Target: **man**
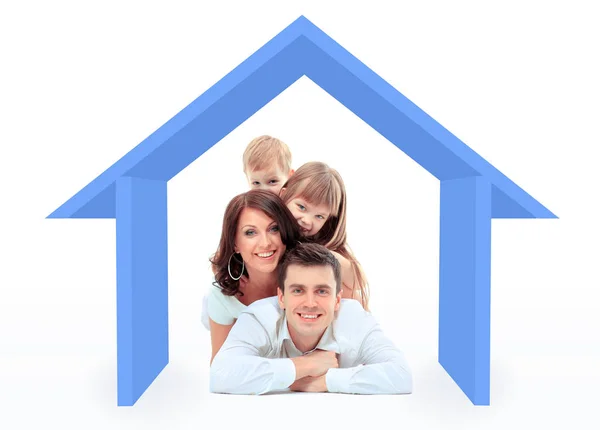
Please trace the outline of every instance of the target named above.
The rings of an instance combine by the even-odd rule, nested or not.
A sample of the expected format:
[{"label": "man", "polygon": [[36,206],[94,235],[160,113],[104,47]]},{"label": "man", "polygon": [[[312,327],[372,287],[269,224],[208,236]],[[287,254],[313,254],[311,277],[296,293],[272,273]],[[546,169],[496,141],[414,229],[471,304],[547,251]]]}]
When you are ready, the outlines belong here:
[{"label": "man", "polygon": [[336,258],[325,247],[315,244],[299,244],[284,256],[278,268],[279,284],[278,296],[256,301],[241,314],[211,365],[210,392],[238,394],[262,394],[289,388],[294,391],[366,394],[406,394],[412,392],[412,377],[403,355],[383,333],[372,315],[364,310],[357,300],[342,299],[340,267]]}]

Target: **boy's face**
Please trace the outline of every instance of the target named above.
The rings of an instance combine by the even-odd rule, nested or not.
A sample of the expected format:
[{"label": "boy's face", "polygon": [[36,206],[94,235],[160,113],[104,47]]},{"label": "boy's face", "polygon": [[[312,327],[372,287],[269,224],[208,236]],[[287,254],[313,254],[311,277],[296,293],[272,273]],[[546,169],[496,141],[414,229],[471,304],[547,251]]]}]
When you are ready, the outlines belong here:
[{"label": "boy's face", "polygon": [[305,267],[293,264],[288,266],[284,284],[284,294],[278,288],[278,298],[280,308],[285,310],[289,331],[293,338],[310,342],[318,339],[332,322],[335,316],[335,312],[339,309],[342,293],[336,294],[336,282],[333,270],[330,266],[315,266]]},{"label": "boy's face", "polygon": [[254,170],[248,169],[246,176],[251,189],[261,189],[272,192],[278,195],[282,187],[294,171],[284,172],[278,165],[274,165],[268,168],[260,170]]}]

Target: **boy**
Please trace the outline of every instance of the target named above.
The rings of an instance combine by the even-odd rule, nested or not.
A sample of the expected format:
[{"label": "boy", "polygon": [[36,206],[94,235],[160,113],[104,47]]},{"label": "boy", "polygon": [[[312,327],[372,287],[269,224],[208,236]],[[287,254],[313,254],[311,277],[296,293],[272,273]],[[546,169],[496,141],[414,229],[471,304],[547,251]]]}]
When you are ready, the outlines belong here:
[{"label": "boy", "polygon": [[243,168],[249,185],[251,189],[262,189],[273,192],[278,195],[283,185],[295,171],[291,168],[292,158],[291,153],[288,147],[285,143],[278,139],[267,135],[263,135],[256,138],[251,141],[246,148],[243,155]]}]

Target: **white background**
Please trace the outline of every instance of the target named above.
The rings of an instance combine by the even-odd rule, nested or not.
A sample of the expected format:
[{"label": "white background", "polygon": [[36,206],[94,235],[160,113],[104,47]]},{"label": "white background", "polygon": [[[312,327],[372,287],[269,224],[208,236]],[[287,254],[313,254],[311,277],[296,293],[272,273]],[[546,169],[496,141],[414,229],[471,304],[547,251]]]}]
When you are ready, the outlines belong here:
[{"label": "white background", "polygon": [[[593,2],[504,2],[485,6],[477,2],[370,2],[267,1],[167,2],[4,2],[0,8],[0,254],[0,428],[155,429],[241,428],[380,427],[478,429],[544,427],[599,428],[600,320],[598,309],[599,214],[597,153],[600,114],[599,15]],[[474,407],[437,362],[439,182],[307,78],[302,78],[169,182],[169,301],[171,362],[132,409],[116,407],[116,289],[114,220],[47,220],[49,214],[302,14],[561,218],[553,220],[496,220],[492,221],[491,407]],[[295,167],[315,158],[339,170],[346,183],[349,201],[348,238],[372,285],[372,309],[388,333],[405,352],[414,372],[415,388],[411,396],[287,395],[251,397],[208,394],[209,335],[200,323],[201,298],[208,285],[208,258],[217,246],[223,209],[231,197],[246,189],[240,160],[247,141],[262,133],[278,136],[291,146]]]}]

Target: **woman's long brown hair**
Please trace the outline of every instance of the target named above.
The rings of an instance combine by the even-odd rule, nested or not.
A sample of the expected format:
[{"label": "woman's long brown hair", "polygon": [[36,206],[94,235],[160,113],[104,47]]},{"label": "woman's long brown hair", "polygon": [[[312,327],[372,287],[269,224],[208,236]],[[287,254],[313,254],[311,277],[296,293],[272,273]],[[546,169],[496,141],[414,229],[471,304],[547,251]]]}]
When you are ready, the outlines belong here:
[{"label": "woman's long brown hair", "polygon": [[[241,275],[242,261],[234,256],[235,239],[240,215],[245,208],[253,208],[261,211],[275,222],[279,228],[282,243],[289,249],[295,246],[300,238],[300,233],[298,223],[283,202],[280,197],[271,192],[263,190],[252,190],[235,196],[227,206],[223,217],[222,232],[218,249],[210,260],[215,278],[214,285],[220,287],[223,294],[230,296],[243,295],[239,288],[239,280],[232,279],[229,274],[228,265],[231,257],[231,272],[236,278]],[[244,269],[243,275],[249,278],[248,272]]]}]

